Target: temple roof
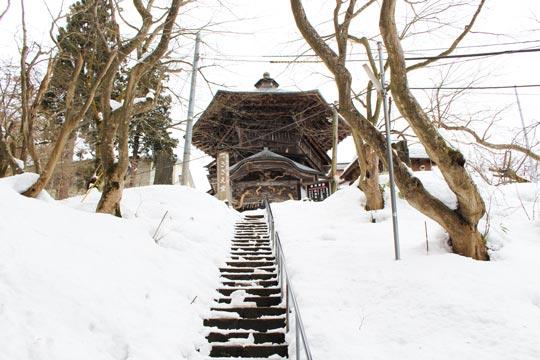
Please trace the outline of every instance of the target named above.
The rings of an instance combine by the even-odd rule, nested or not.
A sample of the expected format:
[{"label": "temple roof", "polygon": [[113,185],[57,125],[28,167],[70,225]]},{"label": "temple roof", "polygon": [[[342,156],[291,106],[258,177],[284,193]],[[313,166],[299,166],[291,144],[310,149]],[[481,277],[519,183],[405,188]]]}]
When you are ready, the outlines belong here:
[{"label": "temple roof", "polygon": [[271,160],[283,161],[288,163],[296,168],[300,172],[318,175],[323,175],[325,174],[310,167],[297,162],[291,159],[273,152],[267,149],[265,149],[236,163],[230,167],[230,172],[232,173],[239,168],[244,164],[248,162],[258,161]]},{"label": "temple roof", "polygon": [[[219,90],[194,126],[193,135],[193,144],[203,151],[214,156],[221,150],[234,147],[239,142],[234,131],[230,131],[234,120],[241,121],[243,125],[248,124],[249,130],[261,131],[262,135],[286,128],[299,131],[305,136],[309,137],[323,151],[329,150],[332,146],[332,133],[331,126],[332,108],[322,96],[318,90],[302,91],[288,91],[275,88],[269,88],[270,91],[231,91]],[[339,141],[343,139],[350,133],[346,124],[340,120],[339,133]]]}]

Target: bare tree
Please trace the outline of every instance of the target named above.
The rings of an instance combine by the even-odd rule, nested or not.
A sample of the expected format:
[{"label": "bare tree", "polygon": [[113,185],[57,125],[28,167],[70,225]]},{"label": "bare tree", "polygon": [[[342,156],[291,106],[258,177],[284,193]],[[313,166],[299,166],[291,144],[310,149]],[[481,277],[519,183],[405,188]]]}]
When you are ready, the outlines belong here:
[{"label": "bare tree", "polygon": [[[473,112],[461,112],[457,109],[460,98],[470,93],[468,88],[475,85],[471,83],[458,89],[445,86],[448,79],[446,74],[432,92],[430,98],[430,106],[427,110],[434,125],[438,128],[446,130],[453,135],[453,141],[477,148],[479,154],[483,154],[485,158],[482,162],[484,166],[474,166],[474,170],[484,177],[486,171],[492,171],[496,177],[517,182],[527,182],[527,176],[523,170],[525,162],[530,158],[535,164],[540,160],[540,153],[536,150],[540,144],[536,137],[536,132],[540,122],[523,129],[519,127],[508,128],[508,105],[504,106],[499,109],[483,109]],[[503,127],[509,129],[505,131],[506,142],[500,142],[492,138],[501,136],[501,131]],[[525,136],[534,141],[527,146],[522,143]],[[506,126],[500,126],[503,121]],[[519,175],[520,170],[523,176]]]},{"label": "bare tree", "polygon": [[37,182],[31,186],[28,190],[23,193],[27,197],[36,197],[47,185],[51,179],[55,168],[61,156],[67,142],[77,125],[83,118],[93,102],[95,94],[109,67],[116,57],[116,52],[110,54],[109,59],[101,74],[95,79],[89,92],[87,99],[81,107],[76,106],[75,101],[75,92],[84,62],[83,57],[83,53],[79,55],[74,68],[73,75],[68,85],[67,89],[65,105],[66,109],[64,122],[56,139],[52,150],[50,154],[46,165],[41,172]]},{"label": "bare tree", "polygon": [[[485,211],[484,202],[465,168],[465,159],[460,152],[450,147],[438,132],[408,87],[407,72],[423,67],[436,60],[428,61],[407,67],[401,46],[403,31],[399,35],[395,19],[395,0],[383,0],[379,20],[379,26],[388,54],[387,66],[391,71],[391,79],[390,88],[398,110],[407,121],[418,138],[425,147],[428,154],[438,165],[448,185],[457,198],[458,205],[456,209],[451,208],[429,193],[418,179],[411,175],[407,167],[394,150],[393,153],[396,182],[402,194],[411,205],[440,224],[449,234],[454,252],[466,256],[481,260],[488,260],[488,255],[485,241],[477,226]],[[291,6],[296,23],[304,38],[334,76],[338,87],[340,104],[351,103],[345,86],[352,82],[352,76],[346,65],[313,26],[308,19],[302,4],[301,0],[291,0]],[[384,159],[386,145],[384,137],[370,121],[353,106],[348,105],[339,110],[355,132]],[[441,56],[451,53],[470,30],[484,4],[482,0],[467,27]],[[348,26],[357,14],[355,9],[356,1],[350,0],[341,26]],[[343,4],[342,0],[336,0],[335,15]],[[338,48],[344,44],[338,42]]]},{"label": "bare tree", "polygon": [[0,79],[0,178],[7,175],[10,168],[12,174],[19,174],[23,172],[22,167],[14,155],[17,148],[17,128],[19,123],[20,103],[19,99],[20,91],[20,85],[19,78],[14,72],[12,64],[3,64],[1,70],[2,76]]},{"label": "bare tree", "polygon": [[[142,22],[135,35],[127,40],[123,38],[116,20],[117,8],[111,0],[110,5],[111,19],[114,25],[116,42],[114,46],[118,49],[118,55],[104,78],[99,101],[100,109],[103,119],[98,126],[100,141],[99,150],[104,173],[104,186],[101,198],[97,207],[98,212],[113,214],[121,216],[120,203],[125,182],[124,178],[129,164],[129,151],[128,142],[130,121],[135,114],[150,110],[154,105],[153,98],[147,98],[142,101],[135,101],[138,97],[139,84],[143,77],[151,71],[167,53],[169,43],[174,34],[174,26],[180,7],[187,2],[180,0],[173,0],[170,5],[165,9],[165,13],[156,20],[152,17],[153,1],[149,1],[146,6],[139,0],[133,0],[133,5],[141,18]],[[128,70],[126,86],[121,95],[122,103],[117,109],[110,108],[115,80],[123,61],[136,50],[138,62]],[[118,146],[118,157],[116,153],[116,142]],[[155,45],[155,39],[159,39]]]}]

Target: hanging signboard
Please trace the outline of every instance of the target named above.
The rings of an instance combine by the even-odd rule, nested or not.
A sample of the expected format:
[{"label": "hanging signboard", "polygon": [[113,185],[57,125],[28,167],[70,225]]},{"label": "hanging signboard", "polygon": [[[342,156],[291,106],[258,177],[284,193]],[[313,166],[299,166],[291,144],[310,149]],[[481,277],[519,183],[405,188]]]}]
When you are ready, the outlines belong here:
[{"label": "hanging signboard", "polygon": [[319,182],[307,185],[307,194],[308,198],[314,201],[321,201],[325,199],[330,196],[330,185],[329,181],[322,181],[324,182]]},{"label": "hanging signboard", "polygon": [[227,152],[219,152],[217,158],[217,198],[230,204],[230,189],[229,166],[229,157]]}]

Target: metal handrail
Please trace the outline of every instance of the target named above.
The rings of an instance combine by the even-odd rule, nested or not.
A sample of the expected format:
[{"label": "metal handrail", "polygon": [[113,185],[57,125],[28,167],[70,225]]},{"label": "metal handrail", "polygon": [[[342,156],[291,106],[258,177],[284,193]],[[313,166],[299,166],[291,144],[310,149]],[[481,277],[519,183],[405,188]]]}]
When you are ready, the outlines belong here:
[{"label": "metal handrail", "polygon": [[296,360],[300,360],[300,350],[301,352],[300,340],[301,340],[307,360],[313,360],[313,358],[308,343],[302,319],[300,313],[299,306],[289,277],[287,271],[283,249],[279,236],[279,235],[275,229],[274,219],[271,207],[267,197],[264,201],[267,214],[271,242],[278,266],[278,282],[279,280],[281,294],[283,299],[283,293],[285,293],[286,309],[286,331],[289,332],[289,304],[291,299],[295,315],[295,333],[296,355]]}]

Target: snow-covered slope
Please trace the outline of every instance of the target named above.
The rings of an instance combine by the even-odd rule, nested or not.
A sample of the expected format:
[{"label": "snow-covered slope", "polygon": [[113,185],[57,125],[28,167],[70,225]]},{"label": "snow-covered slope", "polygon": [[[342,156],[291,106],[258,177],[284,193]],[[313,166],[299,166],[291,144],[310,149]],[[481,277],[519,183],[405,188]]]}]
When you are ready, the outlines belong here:
[{"label": "snow-covered slope", "polygon": [[[439,226],[421,215],[402,200],[398,201],[402,259],[399,263],[394,260],[391,217],[388,209],[371,213],[363,211],[364,196],[356,187],[344,188],[322,203],[290,201],[273,205],[274,212],[293,284],[296,289],[314,358],[327,360],[378,359],[424,360],[437,359],[540,360],[540,219],[540,189],[533,184],[481,188],[489,210],[489,240],[493,262],[480,262],[449,253],[446,247],[446,236]],[[450,205],[456,202],[436,172],[416,173],[431,191]],[[426,250],[425,223],[429,241],[429,254]]]},{"label": "snow-covered slope", "polygon": [[[209,195],[178,186],[155,186],[125,190],[123,208],[127,220],[78,210],[71,207],[93,211],[98,194],[91,194],[82,204],[80,197],[58,203],[43,194],[40,201],[26,198],[17,194],[35,180],[34,175],[24,175],[0,180],[0,360],[49,359],[53,360],[166,359],[202,359],[207,347],[201,320],[207,313],[219,280],[218,266],[225,259],[237,214]],[[152,238],[166,210],[168,214],[156,236],[158,244]]]},{"label": "snow-covered slope", "polygon": [[[490,360],[540,360],[540,190],[535,184],[480,188],[490,212],[488,223],[492,262],[477,262],[448,252],[445,233],[402,200],[398,201],[402,260],[394,261],[391,223],[388,209],[371,213],[363,210],[364,196],[354,187],[344,188],[322,203],[290,201],[272,206],[315,359]],[[218,267],[225,259],[237,214],[212,197],[191,189],[175,186],[155,186],[125,190],[123,204],[124,219],[93,213],[99,194],[93,192],[82,202],[81,196],[58,203],[43,193],[38,201],[18,195],[35,179],[35,175],[25,175],[0,180],[0,360],[42,359],[46,360],[175,359],[203,360],[208,351],[201,320],[207,315],[219,281]],[[449,205],[454,207],[456,201],[436,172],[417,173],[430,190]],[[426,250],[426,224],[429,241],[429,254]]]}]

